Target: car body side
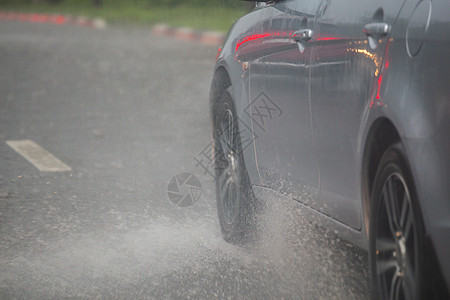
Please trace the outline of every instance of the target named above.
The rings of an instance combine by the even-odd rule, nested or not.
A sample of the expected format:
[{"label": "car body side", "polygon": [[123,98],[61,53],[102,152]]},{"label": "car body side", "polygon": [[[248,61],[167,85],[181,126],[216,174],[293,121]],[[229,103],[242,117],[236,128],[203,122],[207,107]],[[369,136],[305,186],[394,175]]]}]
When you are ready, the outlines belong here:
[{"label": "car body side", "polygon": [[[368,249],[368,225],[371,189],[377,166],[383,152],[392,143],[399,142],[403,144],[410,167],[420,205],[429,247],[436,256],[447,286],[450,286],[450,261],[447,256],[450,251],[450,108],[449,100],[450,92],[450,20],[447,15],[450,10],[450,3],[445,0],[428,0],[416,1],[406,0],[391,31],[391,35],[387,44],[381,73],[367,88],[371,98],[363,99],[365,108],[359,124],[353,124],[358,128],[359,134],[356,150],[357,171],[361,175],[353,188],[358,189],[361,206],[360,216],[362,221],[361,228],[354,228],[324,214],[313,212],[322,216],[326,223],[338,231],[341,235],[364,249]],[[253,27],[258,21],[266,8],[259,8],[237,21],[230,30],[220,53],[214,70],[215,80],[228,79],[241,127],[252,124],[251,116],[244,112],[250,103],[246,57],[241,58],[236,52],[237,46],[246,37],[258,38]],[[431,8],[426,30],[423,41],[414,41],[412,37],[407,36],[412,16],[420,2],[428,2]],[[255,187],[263,186],[258,169],[258,153],[253,144],[243,152],[245,164],[251,181]],[[408,43],[421,43],[420,51],[412,56],[408,47]],[[242,140],[254,139],[253,133],[248,130],[241,130]],[[211,93],[211,106],[214,106],[214,95],[219,94],[220,85],[213,86]]]}]

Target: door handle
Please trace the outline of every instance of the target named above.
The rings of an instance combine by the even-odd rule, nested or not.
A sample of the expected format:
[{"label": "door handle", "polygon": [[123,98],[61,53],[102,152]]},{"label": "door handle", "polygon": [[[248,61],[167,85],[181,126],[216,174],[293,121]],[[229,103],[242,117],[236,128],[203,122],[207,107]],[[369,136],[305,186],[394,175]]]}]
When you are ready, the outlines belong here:
[{"label": "door handle", "polygon": [[307,41],[311,39],[313,35],[313,31],[310,29],[305,29],[301,30],[294,32],[293,37],[293,39],[297,42],[303,42]]},{"label": "door handle", "polygon": [[380,37],[385,36],[389,33],[390,29],[390,26],[386,23],[370,23],[366,25],[365,24],[363,32],[368,36],[375,36]]}]

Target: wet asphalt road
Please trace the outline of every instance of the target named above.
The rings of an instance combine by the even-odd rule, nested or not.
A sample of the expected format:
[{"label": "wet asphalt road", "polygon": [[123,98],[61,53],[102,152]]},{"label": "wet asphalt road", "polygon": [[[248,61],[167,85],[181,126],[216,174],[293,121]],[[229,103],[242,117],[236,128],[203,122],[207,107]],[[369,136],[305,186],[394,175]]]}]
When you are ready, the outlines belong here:
[{"label": "wet asphalt road", "polygon": [[[368,297],[366,254],[303,218],[305,213],[297,203],[280,199],[264,199],[271,204],[260,218],[260,241],[244,247],[229,245],[222,240],[216,215],[213,180],[193,164],[193,158],[211,141],[208,111],[208,93],[216,48],[152,35],[144,28],[110,28],[105,30],[77,27],[0,21],[0,298],[48,299],[75,298],[128,299],[156,298],[309,299],[359,299]],[[56,173],[41,172],[7,145],[6,140],[32,139],[72,168],[72,172]],[[167,185],[171,178],[181,172],[189,172],[198,177],[202,185],[202,196],[194,206],[182,208],[170,203],[167,194]]]}]

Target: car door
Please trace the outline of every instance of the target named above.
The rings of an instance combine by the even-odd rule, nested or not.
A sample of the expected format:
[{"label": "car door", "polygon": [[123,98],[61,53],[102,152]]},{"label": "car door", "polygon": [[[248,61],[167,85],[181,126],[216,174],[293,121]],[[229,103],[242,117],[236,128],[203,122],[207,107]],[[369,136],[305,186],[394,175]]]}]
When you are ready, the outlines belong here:
[{"label": "car door", "polygon": [[361,229],[360,172],[358,165],[358,148],[360,127],[365,109],[374,104],[369,102],[382,80],[382,67],[387,68],[389,64],[382,65],[390,30],[404,1],[380,0],[324,0],[319,10],[314,31],[316,39],[311,48],[310,86],[311,90],[311,110],[315,142],[320,172],[320,198],[328,204],[321,211],[356,229]]},{"label": "car door", "polygon": [[255,145],[258,169],[262,184],[310,205],[316,205],[319,189],[319,177],[316,157],[314,152],[309,101],[309,75],[308,66],[310,59],[310,49],[307,42],[310,37],[310,31],[314,26],[315,15],[321,0],[294,0],[278,2],[267,8],[270,12],[266,21],[265,31],[261,33],[265,38],[265,46],[259,47],[265,51],[259,58],[252,61],[249,66],[249,84],[251,104],[248,109],[248,113],[252,116],[252,127],[256,136]]}]

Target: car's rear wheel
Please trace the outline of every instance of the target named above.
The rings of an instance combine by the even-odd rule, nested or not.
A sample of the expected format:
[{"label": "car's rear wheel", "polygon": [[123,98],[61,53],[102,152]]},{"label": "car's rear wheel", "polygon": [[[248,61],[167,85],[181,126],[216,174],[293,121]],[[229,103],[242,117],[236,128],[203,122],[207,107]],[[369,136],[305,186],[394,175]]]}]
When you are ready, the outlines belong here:
[{"label": "car's rear wheel", "polygon": [[397,144],[388,148],[381,159],[374,182],[372,197],[372,205],[370,225],[370,260],[371,274],[374,298],[379,299],[420,299],[424,290],[424,280],[423,276],[424,268],[424,228],[410,171],[401,144]]},{"label": "car's rear wheel", "polygon": [[215,151],[214,156],[217,206],[222,233],[225,240],[229,242],[242,242],[254,236],[254,197],[246,170],[244,164],[238,120],[230,92],[225,90],[216,104],[214,111],[214,135]]}]

